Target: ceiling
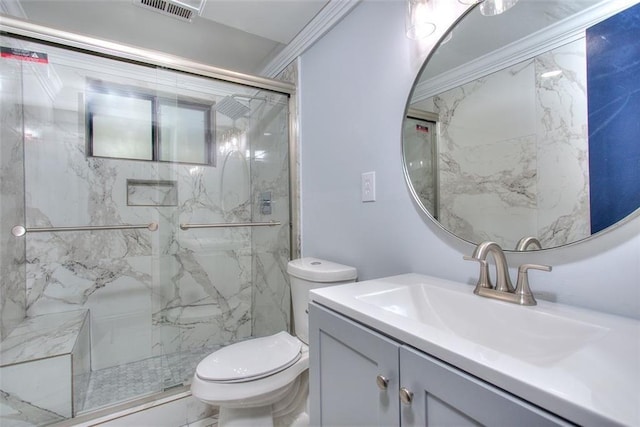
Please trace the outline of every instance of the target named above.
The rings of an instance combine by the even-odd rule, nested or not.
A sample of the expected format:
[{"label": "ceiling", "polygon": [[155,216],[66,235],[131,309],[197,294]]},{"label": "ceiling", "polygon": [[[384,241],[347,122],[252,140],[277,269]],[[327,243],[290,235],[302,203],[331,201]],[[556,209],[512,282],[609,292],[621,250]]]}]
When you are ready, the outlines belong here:
[{"label": "ceiling", "polygon": [[[307,45],[318,38],[354,7],[358,0],[206,0],[201,15],[195,17],[189,22],[136,5],[133,0],[0,0],[0,11],[18,18],[57,29],[175,55],[206,64],[243,73],[268,77],[273,77],[288,63],[282,55],[306,33],[311,33],[303,37]],[[321,30],[316,29],[319,20]]]},{"label": "ceiling", "polygon": [[479,8],[472,10],[451,32],[451,39],[443,44],[436,52],[422,76],[425,80],[452,70],[517,41],[530,36],[535,33],[547,31],[555,25],[559,25],[564,20],[570,21],[575,19],[576,14],[583,13],[598,3],[604,3],[611,0],[520,0],[516,5],[502,14],[495,16],[487,17],[480,14]]}]

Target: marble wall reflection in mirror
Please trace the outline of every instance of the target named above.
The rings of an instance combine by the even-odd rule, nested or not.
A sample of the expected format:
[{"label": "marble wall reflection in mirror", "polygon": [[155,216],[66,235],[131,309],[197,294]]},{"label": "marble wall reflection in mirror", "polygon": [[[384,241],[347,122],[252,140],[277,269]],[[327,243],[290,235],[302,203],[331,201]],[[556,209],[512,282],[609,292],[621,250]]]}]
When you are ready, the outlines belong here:
[{"label": "marble wall reflection in mirror", "polygon": [[[520,0],[516,6],[500,16],[483,17],[475,7],[451,30],[451,39],[437,48],[427,61],[417,80],[409,103],[403,130],[403,155],[405,174],[410,188],[419,205],[446,230],[469,242],[494,241],[512,251],[523,237],[536,237],[544,248],[556,247],[586,238],[637,211],[640,204],[640,126],[637,119],[640,115],[640,6],[637,1],[616,2],[589,0]],[[623,88],[617,94],[612,86]]]}]

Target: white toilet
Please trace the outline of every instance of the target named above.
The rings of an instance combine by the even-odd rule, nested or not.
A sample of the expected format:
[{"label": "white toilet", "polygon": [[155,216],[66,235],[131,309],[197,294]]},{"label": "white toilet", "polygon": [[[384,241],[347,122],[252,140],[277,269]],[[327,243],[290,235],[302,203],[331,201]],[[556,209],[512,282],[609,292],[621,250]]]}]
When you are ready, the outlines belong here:
[{"label": "white toilet", "polygon": [[[314,258],[301,258],[289,262],[287,270],[290,277],[295,331],[296,337],[284,332],[265,337],[247,340],[223,348],[209,355],[198,364],[191,386],[192,395],[201,401],[219,407],[218,425],[222,427],[241,426],[272,426],[274,418],[283,417],[305,406],[308,394],[308,292],[312,289],[354,282],[357,276],[356,268]],[[302,413],[295,423],[304,424],[306,413]]]}]

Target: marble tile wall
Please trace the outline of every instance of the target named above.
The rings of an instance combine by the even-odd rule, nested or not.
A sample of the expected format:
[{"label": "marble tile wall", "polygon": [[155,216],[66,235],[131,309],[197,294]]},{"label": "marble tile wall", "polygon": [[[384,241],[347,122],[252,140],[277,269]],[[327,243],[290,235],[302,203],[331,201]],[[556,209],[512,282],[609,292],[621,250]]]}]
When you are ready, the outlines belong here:
[{"label": "marble tile wall", "polygon": [[73,413],[71,401],[72,395],[72,379],[70,367],[71,363],[69,355],[41,359],[27,363],[6,366],[2,368],[2,377],[3,387],[1,400],[3,409],[0,415],[4,427],[5,420],[20,420],[23,416],[23,412],[28,414],[32,413],[38,418],[46,416],[48,421],[71,417]]},{"label": "marble tile wall", "polygon": [[[64,417],[70,417],[84,396],[82,392],[81,374],[90,370],[88,325],[89,321],[87,309],[32,317],[23,322],[4,340],[0,355],[1,364],[0,368],[1,388],[6,395],[2,397],[5,412],[0,415],[0,419],[4,416],[11,418],[10,411],[15,410],[21,414],[32,413],[36,414],[42,411]],[[27,406],[32,410],[26,411]]]},{"label": "marble tile wall", "polygon": [[[26,285],[28,316],[87,307],[90,311],[92,366],[93,371],[157,355],[215,346],[255,335],[253,317],[260,317],[259,334],[273,333],[288,327],[288,282],[282,275],[289,252],[288,226],[287,107],[285,95],[270,95],[267,102],[251,101],[252,115],[223,128],[228,121],[217,112],[217,163],[215,167],[86,157],[83,102],[85,77],[149,88],[214,101],[224,96],[214,92],[223,86],[223,94],[242,92],[243,88],[157,70],[142,70],[131,64],[116,65],[106,59],[71,57],[77,53],[50,51],[50,63],[64,84],[53,100],[46,98],[34,80],[25,86],[25,126],[38,130],[25,146],[26,224],[30,227],[159,223],[159,231],[135,230],[27,234],[26,245],[27,276]],[[176,181],[178,206],[127,206],[127,179]],[[281,219],[283,226],[258,231],[247,228],[198,229],[180,230],[179,223],[242,222]],[[256,194],[268,190],[274,194],[274,215],[258,218]],[[225,145],[224,135],[232,131],[244,136],[239,146]]]},{"label": "marble tile wall", "polygon": [[[538,236],[545,247],[553,247],[576,241],[590,236],[589,179],[589,157],[586,68],[586,47],[584,38],[538,56],[534,62],[536,79],[537,154],[538,210]],[[544,73],[561,69],[562,75],[554,77],[540,78]]]},{"label": "marble tile wall", "polygon": [[[26,295],[24,287],[26,272],[24,264],[25,248],[25,239],[15,238],[11,233],[11,227],[24,223],[24,176],[23,172],[24,158],[23,152],[21,103],[22,97],[22,76],[23,64],[19,61],[2,58],[0,64],[0,171],[2,178],[0,182],[0,340],[1,342],[26,315]],[[3,46],[12,46],[10,41],[2,39]]]},{"label": "marble tile wall", "polygon": [[[440,208],[440,222],[448,229],[470,241],[497,240],[506,248],[514,248],[520,238],[528,235],[538,237],[545,248],[589,236],[587,123],[586,104],[574,103],[576,99],[586,99],[585,57],[584,40],[579,40],[533,59],[440,94],[429,101],[432,109],[440,115],[441,125],[439,146]],[[541,78],[541,73],[551,70],[563,70],[559,77]]]}]

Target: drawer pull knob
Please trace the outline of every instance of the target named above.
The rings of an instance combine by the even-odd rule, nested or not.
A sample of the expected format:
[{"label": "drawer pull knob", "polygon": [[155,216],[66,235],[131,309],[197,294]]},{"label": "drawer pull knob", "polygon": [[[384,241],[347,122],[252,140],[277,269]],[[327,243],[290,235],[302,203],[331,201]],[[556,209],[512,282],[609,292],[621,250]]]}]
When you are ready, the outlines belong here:
[{"label": "drawer pull knob", "polygon": [[376,379],[376,383],[379,389],[385,391],[383,390],[387,390],[389,382],[389,379],[381,375],[377,375]]},{"label": "drawer pull knob", "polygon": [[407,405],[411,405],[413,397],[413,393],[406,388],[402,387],[399,392],[400,394],[400,399],[403,404]]}]

